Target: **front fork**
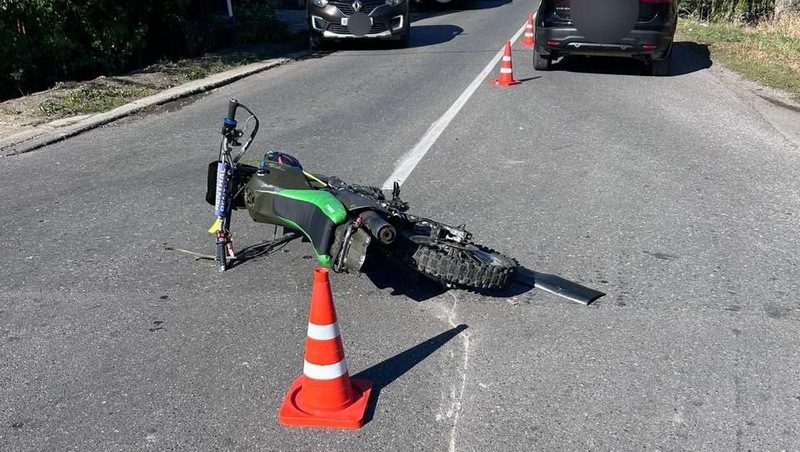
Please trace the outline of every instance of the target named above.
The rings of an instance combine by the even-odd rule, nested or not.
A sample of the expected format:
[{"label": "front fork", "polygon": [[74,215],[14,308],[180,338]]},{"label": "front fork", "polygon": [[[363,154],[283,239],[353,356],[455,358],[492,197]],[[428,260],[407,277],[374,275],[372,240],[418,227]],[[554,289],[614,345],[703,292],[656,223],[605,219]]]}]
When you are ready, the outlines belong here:
[{"label": "front fork", "polygon": [[223,272],[228,268],[228,259],[235,259],[235,255],[229,231],[231,210],[230,200],[229,185],[230,179],[229,168],[225,160],[221,160],[218,164],[216,186],[215,215],[217,218],[209,231],[211,233],[216,234],[216,242],[215,263],[218,271]]},{"label": "front fork", "polygon": [[215,263],[218,271],[223,272],[228,268],[228,260],[232,260],[235,259],[235,254],[232,241],[230,235],[223,230],[219,230],[216,235],[216,244]]}]

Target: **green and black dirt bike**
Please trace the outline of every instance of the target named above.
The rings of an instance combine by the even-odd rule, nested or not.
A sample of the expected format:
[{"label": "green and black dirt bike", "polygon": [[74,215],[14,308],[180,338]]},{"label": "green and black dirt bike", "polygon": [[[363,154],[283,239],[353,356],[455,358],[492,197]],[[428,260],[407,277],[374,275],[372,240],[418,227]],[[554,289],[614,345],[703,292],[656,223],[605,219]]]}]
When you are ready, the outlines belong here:
[{"label": "green and black dirt bike", "polygon": [[[257,167],[239,162],[258,132],[259,120],[249,108],[231,98],[223,127],[219,158],[209,165],[206,200],[215,206],[215,222],[208,231],[216,237],[215,263],[219,271],[225,271],[236,258],[232,244],[230,228],[232,211],[246,208],[250,216],[257,222],[281,226],[292,233],[298,233],[310,242],[320,263],[338,272],[362,272],[370,256],[378,253],[448,287],[458,287],[475,290],[501,289],[510,284],[519,268],[514,259],[472,242],[472,235],[461,226],[456,227],[407,213],[408,205],[400,199],[399,185],[395,183],[389,200],[380,188],[345,183],[338,178],[306,172],[296,158],[281,152],[267,151]],[[250,114],[242,129],[238,128],[236,113],[240,108]],[[243,144],[242,139],[252,120],[251,132]]]}]

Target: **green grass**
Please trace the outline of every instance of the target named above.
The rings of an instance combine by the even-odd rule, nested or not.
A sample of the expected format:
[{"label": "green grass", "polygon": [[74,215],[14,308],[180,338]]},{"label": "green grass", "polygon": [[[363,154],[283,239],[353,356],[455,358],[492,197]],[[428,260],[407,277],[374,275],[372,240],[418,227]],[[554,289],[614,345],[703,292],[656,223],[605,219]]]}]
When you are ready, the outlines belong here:
[{"label": "green grass", "polygon": [[48,117],[59,118],[83,114],[107,111],[122,105],[132,100],[152,94],[153,90],[143,87],[127,87],[123,88],[117,87],[81,87],[70,92],[64,97],[45,101],[38,106],[41,112]]},{"label": "green grass", "polygon": [[713,61],[717,61],[749,78],[768,86],[789,92],[795,100],[800,101],[800,40],[793,31],[780,29],[780,27],[751,27],[720,23],[703,23],[683,18],[680,22],[679,33],[683,39],[708,45]]},{"label": "green grass", "polygon": [[167,63],[162,65],[170,74],[182,77],[188,81],[201,79],[210,75],[228,70],[245,63],[227,61],[221,58],[209,59],[184,60],[174,63]]}]

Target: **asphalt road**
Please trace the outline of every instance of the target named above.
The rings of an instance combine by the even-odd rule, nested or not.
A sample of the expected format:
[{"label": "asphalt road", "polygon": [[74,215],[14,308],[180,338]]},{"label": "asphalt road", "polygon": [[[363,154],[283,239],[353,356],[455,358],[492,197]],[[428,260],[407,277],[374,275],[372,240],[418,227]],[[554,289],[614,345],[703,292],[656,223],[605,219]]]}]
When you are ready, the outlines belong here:
[{"label": "asphalt road", "polygon": [[[378,186],[520,26],[533,3],[478,2],[476,9],[428,16],[415,22],[410,49],[350,48],[258,74],[188,102],[122,121],[31,153],[0,160],[0,244],[6,251],[0,281],[0,450],[468,450],[643,449],[794,450],[800,448],[800,305],[798,301],[800,149],[715,76],[693,46],[678,46],[673,77],[644,77],[636,63],[567,61],[552,73],[534,73],[529,52],[515,47],[514,75],[524,83],[505,90],[483,83],[403,184],[405,197],[418,213],[456,224],[465,222],[478,240],[518,258],[524,266],[579,281],[609,294],[587,308],[535,289],[490,298],[460,291],[444,291],[391,270],[371,278],[333,274],[333,288],[351,374],[372,379],[377,385],[367,426],[354,432],[279,427],[275,416],[287,388],[301,370],[313,262],[308,245],[296,241],[269,256],[250,260],[220,276],[208,262],[163,249],[167,245],[209,253],[212,208],[204,202],[206,164],[216,156],[220,120],[232,95],[258,110],[263,125],[256,147],[280,149],[298,156],[308,169]],[[240,214],[233,222],[239,248],[270,238],[271,231]]]}]

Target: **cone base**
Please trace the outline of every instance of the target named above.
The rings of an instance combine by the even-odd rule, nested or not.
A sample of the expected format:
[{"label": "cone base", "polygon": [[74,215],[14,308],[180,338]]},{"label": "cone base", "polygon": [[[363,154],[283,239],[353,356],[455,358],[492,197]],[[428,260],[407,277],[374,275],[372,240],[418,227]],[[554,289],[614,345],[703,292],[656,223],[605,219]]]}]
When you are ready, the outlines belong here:
[{"label": "cone base", "polygon": [[522,41],[520,42],[520,46],[526,48],[530,48],[535,46],[535,42],[533,41],[530,42]]},{"label": "cone base", "polygon": [[502,81],[498,79],[499,80],[495,80],[492,82],[495,86],[506,87],[520,84],[521,82],[517,80],[506,81]]},{"label": "cone base", "polygon": [[297,398],[302,388],[304,378],[302,375],[294,380],[279,410],[278,417],[280,424],[287,426],[325,427],[347,429],[356,429],[362,427],[373,383],[365,380],[351,379],[354,391],[357,395],[356,400],[349,406],[341,410],[320,414],[312,414],[301,409],[297,403]]}]

